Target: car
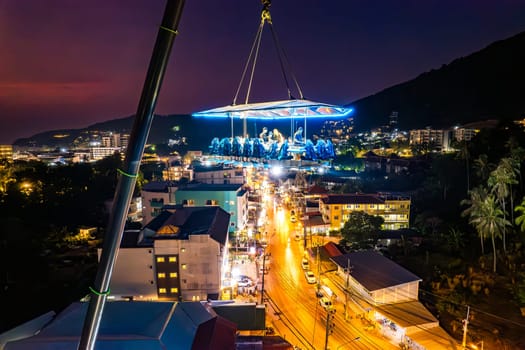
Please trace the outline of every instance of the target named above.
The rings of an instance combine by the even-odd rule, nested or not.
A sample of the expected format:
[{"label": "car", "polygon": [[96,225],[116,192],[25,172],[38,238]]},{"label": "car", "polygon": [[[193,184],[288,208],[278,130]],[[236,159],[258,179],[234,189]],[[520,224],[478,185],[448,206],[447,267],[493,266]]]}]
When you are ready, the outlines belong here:
[{"label": "car", "polygon": [[309,268],[309,261],[305,258],[303,258],[301,262],[302,269],[304,270],[308,270]]},{"label": "car", "polygon": [[299,233],[295,233],[294,238],[295,241],[300,241],[302,237],[301,236]]},{"label": "car", "polygon": [[296,223],[297,222],[297,218],[295,216],[291,216],[290,219],[290,220],[292,223]]},{"label": "car", "polygon": [[317,282],[317,280],[314,274],[311,270],[307,270],[306,272],[305,270],[305,277],[307,281],[309,284],[313,284]]},{"label": "car", "polygon": [[333,305],[331,299],[327,297],[321,297],[319,300],[320,305],[326,310],[328,310],[332,309]]},{"label": "car", "polygon": [[248,287],[252,285],[253,283],[252,279],[250,277],[246,276],[242,276],[241,278],[237,279],[237,283],[238,287]]}]

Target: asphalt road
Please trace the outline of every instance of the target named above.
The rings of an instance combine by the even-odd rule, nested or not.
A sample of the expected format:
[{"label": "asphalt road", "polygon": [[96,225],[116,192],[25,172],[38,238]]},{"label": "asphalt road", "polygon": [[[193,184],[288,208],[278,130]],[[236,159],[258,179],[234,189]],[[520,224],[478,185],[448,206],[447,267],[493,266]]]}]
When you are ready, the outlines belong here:
[{"label": "asphalt road", "polygon": [[[265,301],[268,306],[267,320],[277,332],[292,344],[304,349],[325,349],[327,322],[327,312],[319,303],[319,299],[316,295],[317,284],[308,284],[303,271],[300,260],[306,255],[303,240],[297,241],[293,238],[297,224],[291,223],[289,219],[289,211],[282,209],[267,207],[268,223],[265,229],[269,237],[266,252],[271,254],[268,265],[270,269],[265,276]],[[335,325],[334,332],[328,336],[328,349],[399,349],[399,346],[393,344],[373,330],[366,330],[366,323],[355,317],[361,310],[351,299],[348,306],[349,316],[345,322],[344,312],[345,294],[336,284],[331,282],[334,273],[328,273],[321,276],[322,284],[327,284],[337,296],[334,305],[336,311],[333,321]],[[317,275],[317,264],[315,259],[310,259],[310,269]]]}]

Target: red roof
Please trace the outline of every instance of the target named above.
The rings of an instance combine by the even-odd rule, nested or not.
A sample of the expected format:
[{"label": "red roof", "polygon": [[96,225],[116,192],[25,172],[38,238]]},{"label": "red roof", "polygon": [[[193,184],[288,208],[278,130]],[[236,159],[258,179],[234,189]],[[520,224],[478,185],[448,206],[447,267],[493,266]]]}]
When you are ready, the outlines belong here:
[{"label": "red roof", "polygon": [[324,187],[317,185],[312,185],[308,190],[308,194],[325,194],[328,192]]},{"label": "red roof", "polygon": [[344,253],[340,251],[340,250],[336,245],[336,244],[332,242],[328,242],[328,243],[324,245],[324,247],[326,251],[330,258],[342,255]]}]

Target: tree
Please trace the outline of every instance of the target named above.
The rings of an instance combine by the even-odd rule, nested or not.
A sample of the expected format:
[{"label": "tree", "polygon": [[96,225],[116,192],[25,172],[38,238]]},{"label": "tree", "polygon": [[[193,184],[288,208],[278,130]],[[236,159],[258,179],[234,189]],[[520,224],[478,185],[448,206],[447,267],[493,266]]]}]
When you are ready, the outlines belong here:
[{"label": "tree", "polygon": [[[514,172],[510,170],[511,168],[511,161],[507,158],[502,158],[496,169],[492,171],[489,177],[488,182],[491,189],[491,193],[495,193],[497,201],[498,201],[502,208],[503,217],[506,218],[506,199],[510,193],[510,188],[512,185],[517,183]],[[506,254],[506,233],[504,228],[502,236],[503,245],[503,249]]]},{"label": "tree", "polygon": [[[466,199],[461,201],[461,205],[468,205],[469,207],[464,210],[461,214],[462,217],[469,217],[469,221],[476,219],[483,215],[483,204],[488,194],[485,188],[480,186],[473,189],[474,190],[469,191],[470,199]],[[485,255],[484,248],[484,241],[486,237],[484,231],[477,230],[478,234],[480,238],[481,250],[482,255]]]},{"label": "tree", "polygon": [[491,193],[484,200],[481,206],[480,215],[474,217],[469,220],[469,223],[473,225],[478,232],[482,232],[482,234],[488,236],[490,235],[493,249],[493,272],[496,272],[496,263],[497,257],[496,252],[495,239],[501,237],[506,227],[512,225],[509,221],[505,219],[503,211],[499,206],[495,198]]},{"label": "tree", "polygon": [[362,211],[355,211],[351,212],[348,219],[341,230],[341,234],[343,238],[347,241],[361,241],[370,238],[372,238],[374,233],[381,229],[382,224],[384,223],[383,217],[370,215]]},{"label": "tree", "polygon": [[454,227],[449,229],[449,232],[446,238],[447,245],[451,253],[455,253],[460,251],[464,246],[464,238],[465,234],[459,229]]},{"label": "tree", "polygon": [[8,163],[6,162],[2,164],[0,164],[0,194],[6,193],[9,184],[16,181],[13,170],[12,166]]},{"label": "tree", "polygon": [[520,205],[516,206],[515,211],[520,213],[520,215],[515,218],[515,223],[519,226],[521,231],[524,232],[525,232],[525,196],[524,196]]},{"label": "tree", "polygon": [[508,177],[507,179],[507,183],[509,186],[510,195],[511,209],[511,221],[514,221],[514,212],[513,189],[513,185],[518,184],[517,176],[521,175],[520,168],[520,161],[515,158],[512,157],[508,158],[503,158],[500,160],[500,164],[503,168]]},{"label": "tree", "polygon": [[488,156],[485,154],[481,154],[478,158],[474,160],[474,166],[476,170],[476,174],[480,180],[481,183],[484,183],[488,178],[490,173],[493,169],[493,164],[488,161]]}]

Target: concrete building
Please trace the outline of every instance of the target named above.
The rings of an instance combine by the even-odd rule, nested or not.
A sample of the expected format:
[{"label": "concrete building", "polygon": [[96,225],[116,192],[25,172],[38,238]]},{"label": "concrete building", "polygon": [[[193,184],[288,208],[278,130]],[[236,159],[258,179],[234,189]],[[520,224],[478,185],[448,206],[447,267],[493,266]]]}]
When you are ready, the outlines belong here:
[{"label": "concrete building", "polygon": [[185,206],[219,206],[230,214],[230,219],[229,232],[243,229],[247,226],[248,220],[248,193],[241,184],[220,184],[198,183],[193,183],[182,186],[178,188],[175,194],[177,204],[181,204]]},{"label": "concrete building", "polygon": [[13,160],[13,146],[11,145],[0,145],[0,160],[14,161]]},{"label": "concrete building", "polygon": [[173,181],[156,181],[147,183],[143,186],[141,191],[142,205],[142,211],[143,223],[148,223],[160,213],[165,205],[171,205],[175,204],[175,193],[180,183]]},{"label": "concrete building", "polygon": [[453,135],[455,140],[459,142],[464,141],[469,141],[480,131],[479,129],[475,129],[462,127],[457,127],[453,129]]},{"label": "concrete building", "polygon": [[381,216],[384,220],[383,229],[393,229],[408,228],[409,224],[411,199],[405,196],[381,193],[379,194],[329,194],[321,198],[319,204],[319,210],[323,217],[324,222],[330,224],[330,229],[337,230],[341,229],[353,211],[362,211],[370,215]]},{"label": "concrete building", "polygon": [[203,166],[198,166],[194,167],[193,172],[194,180],[198,182],[212,184],[242,184],[246,183],[246,170],[241,167],[229,167],[222,164],[217,165]]},{"label": "concrete building", "polygon": [[219,207],[179,207],[174,208],[173,212],[163,211],[140,231],[125,232],[114,269],[110,287],[113,296],[122,299],[145,300],[166,300],[187,301],[214,300],[218,298],[222,286],[221,282],[227,266],[228,258],[228,230],[229,214]]},{"label": "concrete building", "polygon": [[118,147],[90,147],[90,160],[92,161],[96,161],[112,155],[116,153],[120,153],[122,148]]},{"label": "concrete building", "polygon": [[412,145],[421,145],[423,144],[433,148],[432,149],[438,150],[449,149],[449,143],[448,130],[426,128],[424,129],[410,130],[409,135],[409,143]]}]

